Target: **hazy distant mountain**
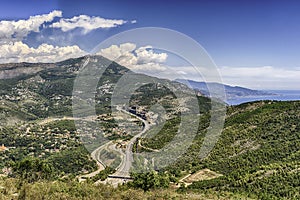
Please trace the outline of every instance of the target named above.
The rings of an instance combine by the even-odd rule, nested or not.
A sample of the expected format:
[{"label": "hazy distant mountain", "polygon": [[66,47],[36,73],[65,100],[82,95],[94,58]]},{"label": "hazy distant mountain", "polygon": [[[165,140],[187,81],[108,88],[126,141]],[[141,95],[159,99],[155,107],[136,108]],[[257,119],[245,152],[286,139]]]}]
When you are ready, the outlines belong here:
[{"label": "hazy distant mountain", "polygon": [[195,90],[196,90],[200,91],[203,95],[207,96],[211,95],[210,94],[208,87],[210,88],[219,89],[223,87],[224,85],[225,94],[226,92],[227,99],[231,99],[239,97],[247,97],[260,96],[264,96],[275,95],[275,94],[265,91],[258,90],[254,90],[242,87],[236,86],[232,86],[219,83],[209,82],[211,83],[192,81],[194,80],[176,79],[175,81],[185,84],[191,88]]}]

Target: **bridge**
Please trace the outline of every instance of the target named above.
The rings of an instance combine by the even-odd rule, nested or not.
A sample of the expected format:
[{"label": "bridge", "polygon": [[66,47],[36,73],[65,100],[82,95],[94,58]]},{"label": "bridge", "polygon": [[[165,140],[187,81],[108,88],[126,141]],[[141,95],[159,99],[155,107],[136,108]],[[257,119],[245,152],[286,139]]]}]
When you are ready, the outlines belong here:
[{"label": "bridge", "polygon": [[124,176],[110,175],[108,175],[108,178],[121,179],[129,180],[133,180],[133,178]]}]

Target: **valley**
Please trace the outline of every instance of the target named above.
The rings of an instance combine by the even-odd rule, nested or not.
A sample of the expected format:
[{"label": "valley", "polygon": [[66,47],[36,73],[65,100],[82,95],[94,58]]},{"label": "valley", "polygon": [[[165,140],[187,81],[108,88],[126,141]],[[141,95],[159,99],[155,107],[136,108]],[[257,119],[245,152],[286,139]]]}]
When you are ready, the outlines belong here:
[{"label": "valley", "polygon": [[[0,68],[1,73],[13,73],[6,79],[0,79],[0,130],[1,158],[0,197],[14,199],[25,191],[33,196],[38,190],[47,192],[45,188],[50,187],[58,194],[58,187],[67,188],[66,196],[74,198],[78,194],[69,187],[77,187],[83,197],[90,198],[89,189],[105,199],[105,191],[127,196],[131,193],[139,199],[147,198],[147,195],[167,195],[181,199],[202,199],[298,199],[300,187],[299,181],[300,129],[300,101],[259,101],[232,106],[226,105],[226,116],[223,131],[213,149],[204,159],[200,159],[199,154],[211,122],[212,100],[179,83],[157,79],[156,83],[144,84],[133,93],[126,104],[111,105],[112,94],[121,77],[131,70],[112,62],[99,80],[95,95],[95,115],[90,115],[76,106],[82,116],[73,115],[72,98],[73,84],[81,65],[88,59],[97,67],[101,68],[103,63],[110,62],[105,57],[91,57],[72,59],[39,67],[29,70],[31,64],[26,64],[26,71],[17,70],[11,65]],[[136,155],[144,155],[162,152],[175,137],[179,130],[188,133],[190,126],[180,130],[182,119],[191,122],[197,118],[199,124],[195,136],[185,152],[179,155],[174,162],[167,166],[158,169],[156,164],[140,162]],[[191,98],[176,96],[170,88],[175,88],[183,94],[195,94],[200,113],[194,114],[196,107]],[[131,169],[147,169],[146,173],[137,173]],[[139,73],[139,78],[146,80],[151,78]],[[14,187],[19,180],[21,184],[20,188]],[[126,95],[126,86],[124,86],[124,92],[119,95]],[[55,194],[47,191],[50,196]]]}]

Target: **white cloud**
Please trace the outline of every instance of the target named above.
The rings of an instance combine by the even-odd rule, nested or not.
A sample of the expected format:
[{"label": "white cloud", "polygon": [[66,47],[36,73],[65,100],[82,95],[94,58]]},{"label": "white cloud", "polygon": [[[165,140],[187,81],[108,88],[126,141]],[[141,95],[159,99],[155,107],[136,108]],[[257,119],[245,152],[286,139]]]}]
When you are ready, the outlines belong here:
[{"label": "white cloud", "polygon": [[39,62],[55,62],[64,60],[70,58],[79,57],[87,54],[76,45],[63,47],[54,46],[47,44],[42,44],[36,48],[32,48],[20,41],[12,43],[0,45],[0,63],[7,63],[26,62],[30,62],[34,63]]},{"label": "white cloud", "polygon": [[60,28],[62,31],[66,32],[77,28],[81,28],[82,29],[84,34],[96,29],[103,28],[101,29],[107,28],[111,28],[119,26],[124,24],[128,22],[121,19],[107,19],[99,17],[94,17],[96,16],[91,17],[86,15],[79,15],[69,19],[62,19],[58,22],[53,23],[50,27],[56,28]]},{"label": "white cloud", "polygon": [[60,11],[55,10],[47,14],[31,16],[29,19],[24,20],[12,21],[5,21],[7,20],[0,21],[0,40],[2,43],[13,40],[18,41],[22,40],[25,37],[31,32],[39,32],[41,25],[42,25],[47,22],[51,22],[56,17],[62,17],[62,12]]},{"label": "white cloud", "polygon": [[[85,34],[93,30],[103,28],[101,29],[117,27],[124,24],[129,22],[122,19],[107,19],[96,16],[91,17],[86,15],[75,16],[69,19],[62,18],[62,11],[55,10],[47,14],[31,16],[27,19],[13,20],[4,20],[0,21],[0,44],[7,43],[13,41],[22,41],[29,33],[34,32],[40,32],[40,29],[51,28],[58,28],[65,32],[78,28],[82,29],[82,32]],[[58,22],[55,22],[49,25],[44,24],[48,22],[48,23],[52,22],[56,17],[61,18]],[[136,20],[133,20],[128,23],[136,23]]]},{"label": "white cloud", "polygon": [[248,87],[255,89],[300,89],[300,68],[281,68],[270,66],[263,66],[261,67],[220,67],[220,72],[222,76],[224,82],[233,85],[238,85]]},{"label": "white cloud", "polygon": [[[81,28],[84,34],[92,30],[100,28],[112,28],[128,22],[123,20],[107,19],[99,17],[92,17],[85,15],[76,16],[70,19],[66,19],[62,18],[62,11],[55,10],[47,14],[31,16],[27,19],[13,20],[4,20],[0,21],[0,63],[17,62],[55,62],[69,58],[87,54],[76,45],[67,46],[72,43],[72,33],[67,33],[47,35],[44,35],[43,29],[48,28],[59,28],[64,32],[77,28]],[[39,33],[34,40],[40,45],[36,48],[31,47],[23,42],[31,32]],[[123,45],[124,51],[130,52],[133,47],[132,45]],[[49,42],[52,44],[59,43],[59,45],[66,45],[61,47],[47,44]],[[52,23],[56,17],[61,19],[57,22]],[[132,21],[131,23],[136,23],[136,21]]]},{"label": "white cloud", "polygon": [[166,62],[168,55],[165,53],[158,53],[154,52],[152,46],[146,46],[137,48],[136,44],[130,43],[126,43],[118,45],[111,45],[110,47],[100,50],[97,54],[104,56],[111,60],[115,61],[124,66],[132,70],[139,72],[150,72],[154,73],[157,71],[162,71],[166,70],[166,66],[163,64]]},{"label": "white cloud", "polygon": [[141,47],[136,50],[135,51],[136,54],[138,59],[138,63],[142,63],[140,64],[147,63],[163,63],[165,62],[167,58],[167,54],[165,53],[155,53],[152,48],[152,46],[144,46],[146,47]]},{"label": "white cloud", "polygon": [[173,79],[180,78],[189,79],[198,81],[221,82],[228,85],[247,87],[253,89],[295,89],[300,90],[300,68],[279,68],[271,66],[249,67],[218,67],[219,75],[215,73],[215,71],[207,67],[179,66],[168,66],[166,62],[168,55],[165,53],[156,53],[151,46],[146,46],[137,48],[135,44],[129,43],[118,45],[113,45],[105,49],[100,50],[98,54],[102,55],[123,65],[134,71],[156,76],[163,78]]},{"label": "white cloud", "polygon": [[[163,77],[171,79],[180,78],[195,80],[197,81],[222,82],[229,85],[247,87],[247,88],[263,90],[267,89],[280,90],[280,89],[285,90],[291,89],[298,90],[300,89],[300,68],[279,68],[271,66],[251,67],[219,67],[218,69],[222,81],[214,74],[208,68],[202,67],[197,68],[190,66],[178,66],[176,67],[168,67],[167,70],[159,74],[162,78]],[[204,80],[205,77],[208,80]]]},{"label": "white cloud", "polygon": [[[128,61],[132,59],[134,59],[135,56],[131,53],[136,49],[136,45],[131,43],[124,43],[119,46],[117,45],[112,45],[109,47],[105,49],[101,49],[99,53],[99,54],[104,56],[111,60],[115,60],[119,58],[119,61],[123,61],[122,60],[126,61],[126,60]],[[123,60],[122,58],[123,56]]]}]

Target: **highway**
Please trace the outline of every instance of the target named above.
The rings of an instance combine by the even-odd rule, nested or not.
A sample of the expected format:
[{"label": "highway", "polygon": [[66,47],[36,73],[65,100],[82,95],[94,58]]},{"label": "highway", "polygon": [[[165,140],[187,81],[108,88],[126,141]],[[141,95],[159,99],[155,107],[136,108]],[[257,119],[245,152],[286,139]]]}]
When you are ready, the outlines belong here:
[{"label": "highway", "polygon": [[115,146],[117,145],[112,142],[114,141],[110,141],[102,145],[96,149],[91,153],[91,157],[97,162],[98,166],[98,170],[95,171],[89,174],[83,175],[79,177],[79,180],[81,180],[95,176],[97,174],[106,167],[105,163],[102,162],[100,158],[100,152],[104,149],[115,151],[116,151],[120,153],[121,161],[120,165],[116,168],[116,172],[108,177],[105,181],[97,181],[96,184],[101,183],[108,183],[114,186],[116,186],[125,182],[129,180],[130,178],[130,169],[132,165],[133,159],[133,154],[132,152],[133,146],[137,139],[139,137],[149,130],[150,126],[148,122],[140,117],[129,112],[125,110],[120,107],[117,107],[117,110],[124,113],[134,117],[140,120],[144,125],[143,130],[136,135],[132,138],[131,138],[126,147],[125,153],[120,149]]},{"label": "highway", "polygon": [[121,108],[122,107],[117,107],[117,111],[118,110],[134,117],[137,118],[143,122],[144,126],[143,130],[132,138],[128,143],[126,147],[125,153],[123,153],[123,157],[122,161],[120,165],[116,171],[112,176],[121,177],[130,177],[130,169],[132,165],[133,159],[133,154],[132,152],[133,146],[137,139],[139,137],[149,130],[150,126],[148,122],[140,117],[133,114]]}]

